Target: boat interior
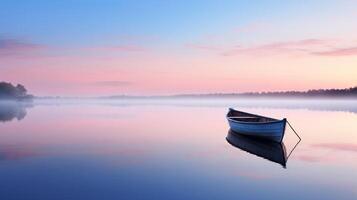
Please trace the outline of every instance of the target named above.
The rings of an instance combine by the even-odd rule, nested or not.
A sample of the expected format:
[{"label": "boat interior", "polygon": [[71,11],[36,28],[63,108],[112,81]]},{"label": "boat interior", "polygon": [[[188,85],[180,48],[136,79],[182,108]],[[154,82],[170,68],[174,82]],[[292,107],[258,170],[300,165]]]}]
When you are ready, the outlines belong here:
[{"label": "boat interior", "polygon": [[238,121],[247,122],[272,122],[277,121],[279,120],[267,117],[256,115],[239,111],[231,109],[229,113],[227,115],[228,118],[231,119]]}]

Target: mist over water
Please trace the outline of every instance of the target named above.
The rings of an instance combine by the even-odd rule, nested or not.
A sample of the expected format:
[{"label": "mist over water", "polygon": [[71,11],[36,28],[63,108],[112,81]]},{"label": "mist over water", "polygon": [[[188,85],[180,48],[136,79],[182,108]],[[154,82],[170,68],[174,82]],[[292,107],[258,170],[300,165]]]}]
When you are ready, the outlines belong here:
[{"label": "mist over water", "polygon": [[[18,102],[0,102],[0,176],[0,199],[173,199],[315,199],[357,199],[357,173],[357,105],[355,100],[336,100],[220,99],[180,99],[160,100],[156,99],[118,100],[40,100],[36,99],[31,105]],[[298,132],[302,139],[287,161],[286,168],[265,155],[256,155],[257,151],[248,151],[232,145],[226,139],[229,129],[225,117],[228,107],[276,118],[287,118]],[[291,130],[287,128],[283,144],[286,152],[290,152],[298,140]],[[281,147],[275,148],[280,151]]]},{"label": "mist over water", "polygon": [[97,105],[120,106],[165,106],[210,107],[236,107],[238,106],[244,108],[275,108],[298,109],[336,111],[357,112],[357,100],[353,99],[334,99],[324,98],[320,99],[302,98],[295,99],[291,98],[286,99],[270,98],[256,98],[258,99],[250,98],[170,98],[164,99],[156,98],[150,99],[145,98],[129,99],[76,99],[59,99],[55,100],[51,99],[35,99],[36,105]]}]

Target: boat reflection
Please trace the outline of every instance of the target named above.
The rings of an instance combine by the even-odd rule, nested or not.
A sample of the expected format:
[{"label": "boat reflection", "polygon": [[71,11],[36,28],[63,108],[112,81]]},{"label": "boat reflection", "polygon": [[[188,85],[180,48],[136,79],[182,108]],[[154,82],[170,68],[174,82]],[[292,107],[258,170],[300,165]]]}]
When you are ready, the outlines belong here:
[{"label": "boat reflection", "polygon": [[263,158],[273,162],[281,164],[284,168],[286,168],[287,158],[286,150],[283,142],[282,143],[278,143],[270,141],[264,140],[258,138],[241,135],[236,133],[231,130],[230,129],[226,138],[227,140],[231,145],[247,152]]}]

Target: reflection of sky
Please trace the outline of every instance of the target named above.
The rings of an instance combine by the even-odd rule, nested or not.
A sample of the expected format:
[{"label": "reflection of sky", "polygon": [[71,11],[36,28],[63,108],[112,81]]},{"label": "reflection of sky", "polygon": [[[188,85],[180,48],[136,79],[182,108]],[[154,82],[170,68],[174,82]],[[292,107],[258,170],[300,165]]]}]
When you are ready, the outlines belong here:
[{"label": "reflection of sky", "polygon": [[[128,106],[82,105],[58,106],[36,106],[29,111],[26,117],[21,122],[14,121],[0,124],[0,175],[2,179],[0,190],[0,196],[10,199],[11,195],[35,196],[39,199],[73,199],[84,198],[88,199],[149,198],[191,199],[250,198],[254,199],[265,198],[314,199],[318,197],[325,199],[352,199],[357,196],[353,189],[357,186],[356,177],[357,115],[353,113],[297,109],[257,108],[249,107],[241,108],[246,111],[276,117],[287,117],[303,139],[288,161],[286,170],[277,164],[247,153],[231,146],[225,139],[228,129],[224,116],[227,111],[225,107],[175,106]],[[297,140],[291,130],[287,130],[285,141],[288,151]]]}]

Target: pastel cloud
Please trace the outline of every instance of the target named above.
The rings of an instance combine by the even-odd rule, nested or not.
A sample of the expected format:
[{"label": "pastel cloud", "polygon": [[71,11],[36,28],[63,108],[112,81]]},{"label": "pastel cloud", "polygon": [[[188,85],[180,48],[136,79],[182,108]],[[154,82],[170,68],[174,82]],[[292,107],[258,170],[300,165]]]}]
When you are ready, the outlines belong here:
[{"label": "pastel cloud", "polygon": [[348,56],[357,55],[357,45],[356,47],[346,48],[340,48],[326,51],[316,52],[312,53],[315,55],[326,56]]},{"label": "pastel cloud", "polygon": [[282,54],[303,52],[308,53],[313,49],[320,48],[324,46],[329,44],[330,41],[326,40],[316,39],[304,39],[306,40],[293,41],[281,42],[277,42],[266,44],[249,47],[241,47],[239,46],[226,51],[221,54],[225,56],[246,55],[255,55],[278,54]]},{"label": "pastel cloud", "polygon": [[214,51],[220,55],[227,56],[253,56],[276,55],[285,55],[294,54],[316,56],[350,56],[357,55],[357,46],[350,47],[346,47],[345,48],[346,44],[342,44],[342,41],[327,39],[306,39],[302,40],[290,41],[275,42],[258,45],[247,46],[237,45],[232,47],[226,46],[225,47],[216,45],[204,44],[189,44],[185,46],[192,49]]},{"label": "pastel cloud", "polygon": [[17,38],[5,37],[0,37],[0,56],[4,57],[21,56],[35,56],[44,58],[49,56],[44,53],[55,53],[56,57],[67,56],[67,52],[71,52],[71,53],[75,52],[79,53],[83,55],[92,55],[92,53],[99,53],[103,54],[112,53],[121,53],[140,52],[144,52],[147,50],[144,46],[128,44],[122,45],[112,45],[92,46],[83,48],[81,47],[74,47],[62,48],[54,46],[50,46],[42,44],[35,43],[30,41]]},{"label": "pastel cloud", "polygon": [[0,56],[23,55],[21,54],[31,53],[38,50],[44,49],[45,47],[46,46],[37,44],[22,40],[9,38],[1,38],[0,36]]}]

